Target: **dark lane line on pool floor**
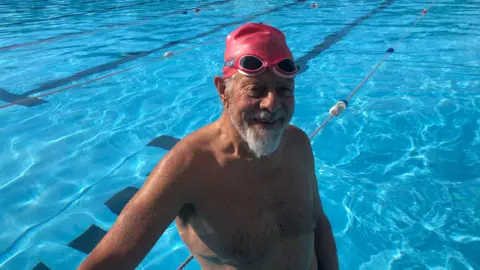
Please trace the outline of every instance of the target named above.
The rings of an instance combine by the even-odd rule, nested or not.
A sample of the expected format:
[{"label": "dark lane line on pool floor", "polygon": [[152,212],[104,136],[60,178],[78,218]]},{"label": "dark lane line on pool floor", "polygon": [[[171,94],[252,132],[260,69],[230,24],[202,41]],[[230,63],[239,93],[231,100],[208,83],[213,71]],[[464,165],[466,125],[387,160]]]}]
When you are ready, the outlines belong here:
[{"label": "dark lane line on pool floor", "polygon": [[[92,224],[82,233],[67,245],[72,248],[85,254],[89,254],[96,246],[107,233],[107,231],[94,224]],[[114,214],[118,216],[131,198],[137,193],[139,189],[135,187],[128,187],[117,193],[104,203]]]},{"label": "dark lane line on pool floor", "polygon": [[162,148],[166,150],[171,150],[175,145],[177,143],[181,140],[180,139],[167,135],[162,135],[156,138],[155,138],[148,143],[147,146],[150,146]]},{"label": "dark lane line on pool floor", "polygon": [[117,193],[104,203],[111,211],[117,215],[120,215],[121,212],[130,199],[134,196],[139,189],[135,187],[127,187]]},{"label": "dark lane line on pool floor", "polygon": [[42,221],[32,225],[28,227],[13,241],[7,246],[4,250],[0,251],[0,261],[4,261],[8,260],[4,258],[21,240],[29,234],[33,232],[34,233],[36,229],[43,225],[48,223],[67,210],[72,205],[80,200],[84,194],[86,194],[91,189],[101,182],[106,179],[126,162],[131,158],[143,150],[146,147],[144,147],[135,152],[128,156],[121,161],[119,165],[118,165],[108,172],[105,176],[88,186],[82,188],[79,193],[75,194],[73,199],[69,201],[57,212],[51,216],[47,217]]},{"label": "dark lane line on pool floor", "polygon": [[[152,16],[145,20],[139,20],[134,22],[118,24],[113,24],[102,26],[96,29],[77,32],[61,34],[61,35],[51,37],[34,41],[28,42],[9,45],[0,47],[0,51],[30,46],[60,40],[73,37],[77,37],[82,35],[100,33],[98,32],[109,30],[119,30],[115,28],[125,28],[133,25],[150,23],[154,19],[178,14],[182,14],[189,8],[170,12],[155,16]],[[204,8],[213,5],[227,3],[233,0],[221,0],[196,6],[196,8]]]},{"label": "dark lane line on pool floor", "polygon": [[[88,255],[104,236],[108,232],[93,224],[87,229],[87,230],[68,244],[71,247]],[[113,195],[111,198],[104,202],[104,205],[112,212],[118,216],[132,197],[138,192],[139,188],[129,186]],[[180,139],[166,135],[162,135],[148,142],[147,146],[157,147],[168,151],[171,150]]]},{"label": "dark lane line on pool floor", "polygon": [[69,246],[77,250],[86,254],[89,254],[106,234],[108,232],[101,228],[96,225],[93,224],[84,232],[79,236],[69,243],[68,246]]},{"label": "dark lane line on pool floor", "polygon": [[[101,240],[106,235],[107,231],[93,224],[82,233],[68,244],[68,246],[88,255]],[[118,216],[129,201],[139,190],[139,188],[129,186],[113,195],[111,198],[104,202],[104,205],[113,213]],[[165,135],[161,135],[148,143],[147,146],[158,147],[167,150],[171,150],[176,143],[180,140],[171,136]],[[38,269],[44,269],[43,267]]]},{"label": "dark lane line on pool floor", "polygon": [[45,265],[45,264],[41,262],[37,264],[32,270],[50,270],[50,268]]},{"label": "dark lane line on pool floor", "polygon": [[372,10],[366,14],[356,19],[352,22],[348,24],[342,29],[331,34],[325,37],[323,42],[313,47],[313,49],[308,52],[303,56],[297,59],[296,60],[300,67],[299,73],[302,73],[309,69],[308,62],[335,44],[343,38],[353,29],[358,25],[364,21],[371,18],[374,15],[382,11],[391,5],[395,0],[386,0],[376,8]]},{"label": "dark lane line on pool floor", "polygon": [[[305,2],[305,0],[297,0],[297,1],[270,9],[248,17],[242,20],[219,25],[211,30],[198,34],[195,36],[168,42],[160,47],[147,51],[134,52],[130,53],[124,53],[127,55],[117,60],[100,65],[99,65],[64,78],[51,81],[41,84],[40,87],[19,95],[8,92],[5,88],[0,88],[0,100],[10,103],[25,99],[30,95],[63,86],[86,77],[117,68],[119,65],[131,62],[159,51],[165,49],[172,47],[181,43],[192,41],[196,39],[205,37],[215,33],[227,27],[244,23],[260,16],[268,14],[294,5],[298,3]],[[17,105],[29,106],[27,107],[40,105],[47,102],[39,99],[33,99],[20,103]]]}]

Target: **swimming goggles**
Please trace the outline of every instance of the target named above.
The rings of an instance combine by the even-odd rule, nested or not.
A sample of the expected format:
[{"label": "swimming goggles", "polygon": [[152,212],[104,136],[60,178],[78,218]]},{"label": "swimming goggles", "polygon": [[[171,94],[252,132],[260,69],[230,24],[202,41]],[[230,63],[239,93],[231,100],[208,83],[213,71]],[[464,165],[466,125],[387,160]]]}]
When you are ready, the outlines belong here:
[{"label": "swimming goggles", "polygon": [[298,70],[296,64],[292,59],[288,58],[284,58],[279,60],[272,63],[267,63],[259,57],[252,55],[245,55],[237,59],[225,62],[225,66],[237,69],[239,73],[248,76],[256,76],[262,73],[268,66],[273,66],[275,74],[281,77],[286,78],[294,78]]}]

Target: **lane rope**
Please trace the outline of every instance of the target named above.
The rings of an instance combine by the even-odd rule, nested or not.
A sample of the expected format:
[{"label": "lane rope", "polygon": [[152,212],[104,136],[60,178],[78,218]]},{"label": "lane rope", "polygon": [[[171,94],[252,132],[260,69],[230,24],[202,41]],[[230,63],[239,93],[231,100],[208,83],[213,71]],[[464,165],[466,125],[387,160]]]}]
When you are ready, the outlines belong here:
[{"label": "lane rope", "polygon": [[348,107],[350,100],[356,93],[370,78],[380,66],[391,54],[395,52],[395,49],[400,42],[408,35],[413,27],[415,27],[418,22],[427,14],[429,9],[433,6],[433,2],[428,8],[422,10],[420,15],[415,22],[411,25],[400,39],[398,39],[396,43],[391,47],[387,49],[386,53],[373,69],[362,81],[349,95],[345,100],[338,101],[335,105],[330,108],[329,113],[329,117],[308,137],[311,139],[334,117],[340,116]]},{"label": "lane rope", "polygon": [[117,30],[127,28],[132,26],[136,26],[146,24],[151,22],[158,18],[164,19],[173,17],[178,15],[192,13],[197,13],[201,11],[208,10],[214,10],[214,7],[208,7],[208,5],[216,4],[219,2],[226,2],[227,0],[223,1],[219,1],[205,4],[192,8],[191,7],[167,13],[163,15],[152,16],[151,18],[129,23],[100,27],[100,29],[84,31],[82,32],[67,34],[60,36],[47,38],[29,42],[18,44],[14,44],[0,47],[0,51],[5,51],[20,48],[26,47],[34,45],[43,44],[75,37],[86,35],[93,35],[104,32],[108,30]]}]

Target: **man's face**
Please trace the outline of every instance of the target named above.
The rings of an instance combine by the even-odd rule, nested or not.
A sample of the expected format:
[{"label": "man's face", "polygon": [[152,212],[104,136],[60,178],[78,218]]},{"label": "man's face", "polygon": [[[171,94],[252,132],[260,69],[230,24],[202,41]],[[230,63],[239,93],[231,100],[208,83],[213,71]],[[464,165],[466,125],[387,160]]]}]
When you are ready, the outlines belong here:
[{"label": "man's face", "polygon": [[294,109],[294,79],[281,78],[273,73],[269,68],[266,72],[254,77],[248,77],[238,73],[233,78],[231,82],[231,90],[227,91],[227,98],[226,105],[231,121],[252,152],[258,157],[265,156],[269,156],[277,149],[281,138],[293,115]]}]

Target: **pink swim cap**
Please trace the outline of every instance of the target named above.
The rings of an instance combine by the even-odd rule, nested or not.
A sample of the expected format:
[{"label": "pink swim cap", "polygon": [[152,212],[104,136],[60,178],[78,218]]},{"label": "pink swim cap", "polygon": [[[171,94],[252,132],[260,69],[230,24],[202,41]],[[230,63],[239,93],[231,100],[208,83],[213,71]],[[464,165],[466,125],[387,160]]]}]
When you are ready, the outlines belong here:
[{"label": "pink swim cap", "polygon": [[[286,43],[286,37],[281,31],[271,26],[259,23],[249,23],[244,25],[243,25],[228,35],[226,41],[226,49],[224,55],[224,59],[225,63],[235,60],[245,55],[252,55],[261,58],[268,66],[273,64],[282,59],[289,58],[293,60],[292,54]],[[223,70],[224,77],[227,78],[233,75],[237,70],[236,68],[224,65]]]}]

